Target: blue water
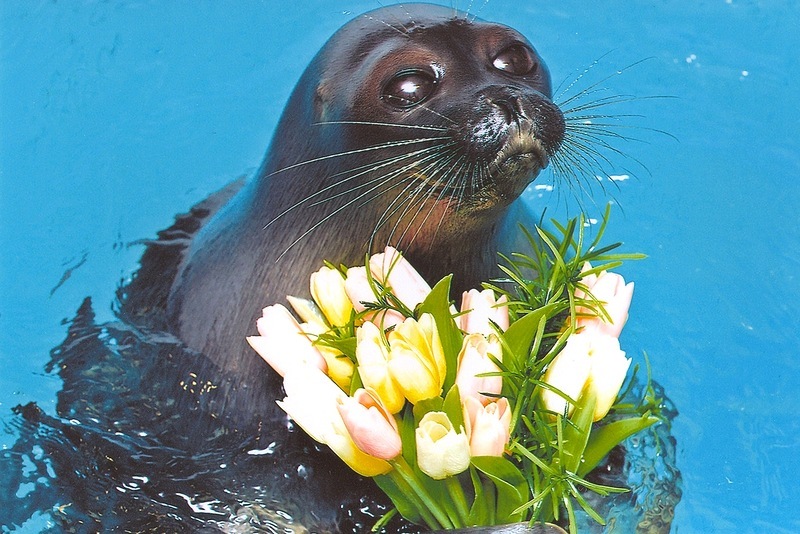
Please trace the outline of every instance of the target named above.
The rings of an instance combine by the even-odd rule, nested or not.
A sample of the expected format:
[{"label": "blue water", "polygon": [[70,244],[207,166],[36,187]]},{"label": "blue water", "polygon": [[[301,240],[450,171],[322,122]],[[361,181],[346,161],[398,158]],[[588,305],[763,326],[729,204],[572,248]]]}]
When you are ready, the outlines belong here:
[{"label": "blue water", "polygon": [[[625,266],[624,274],[637,283],[632,314],[622,341],[640,363],[646,349],[656,377],[681,412],[671,431],[676,438],[684,492],[672,527],[675,532],[799,532],[800,406],[800,330],[795,303],[800,295],[800,117],[797,82],[800,77],[800,6],[791,1],[601,2],[525,2],[476,0],[471,9],[482,17],[510,24],[528,36],[548,63],[556,86],[602,58],[587,76],[619,94],[672,97],[635,101],[615,112],[631,115],[629,136],[641,139],[619,145],[630,158],[612,155],[613,173],[635,172],[636,178],[592,188],[594,203],[617,202],[607,238],[649,255],[647,260]],[[43,371],[51,350],[65,338],[64,319],[71,318],[84,297],[92,296],[99,323],[113,318],[114,289],[135,271],[143,248],[132,244],[171,224],[173,216],[259,164],[284,103],[305,65],[330,34],[354,14],[379,6],[376,1],[316,0],[289,5],[285,2],[1,2],[0,7],[0,358],[0,419],[11,422],[11,406],[32,401],[53,414],[60,379]],[[546,205],[575,214],[578,205],[599,216],[590,198],[577,199],[561,181],[551,190],[532,190],[526,198],[536,211]],[[45,514],[24,527],[33,531],[48,523]],[[5,448],[15,443],[14,430],[0,437]],[[616,76],[616,71],[644,59],[642,63]]]}]

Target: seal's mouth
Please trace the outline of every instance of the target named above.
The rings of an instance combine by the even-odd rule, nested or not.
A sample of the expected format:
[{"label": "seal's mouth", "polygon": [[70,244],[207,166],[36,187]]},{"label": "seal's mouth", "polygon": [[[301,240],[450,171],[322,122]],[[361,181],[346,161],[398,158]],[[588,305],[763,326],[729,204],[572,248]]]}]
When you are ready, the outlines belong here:
[{"label": "seal's mouth", "polygon": [[521,171],[529,172],[535,170],[542,170],[548,165],[549,159],[548,153],[541,141],[531,136],[518,134],[512,136],[501,150],[497,154],[491,164],[491,168],[498,170],[500,174],[514,174]]}]

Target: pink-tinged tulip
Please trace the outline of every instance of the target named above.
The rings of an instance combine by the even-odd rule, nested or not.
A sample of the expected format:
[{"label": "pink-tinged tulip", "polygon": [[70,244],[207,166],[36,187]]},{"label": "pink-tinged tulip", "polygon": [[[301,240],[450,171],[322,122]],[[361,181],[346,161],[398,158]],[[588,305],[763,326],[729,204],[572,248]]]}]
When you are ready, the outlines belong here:
[{"label": "pink-tinged tulip", "polygon": [[490,322],[494,322],[503,332],[509,327],[508,307],[502,304],[508,303],[505,294],[497,299],[493,290],[487,289],[480,291],[473,289],[462,294],[461,312],[464,314],[458,317],[460,329],[469,334],[480,334],[487,336],[494,332]]},{"label": "pink-tinged tulip", "polygon": [[322,355],[286,308],[281,305],[274,305],[263,309],[262,317],[257,320],[257,326],[260,336],[251,336],[246,339],[251,346],[275,371],[284,376],[290,368],[300,365],[307,365],[317,368],[323,372],[327,372],[327,365]]},{"label": "pink-tinged tulip", "polygon": [[389,371],[406,398],[413,404],[440,395],[445,378],[446,368],[444,353],[433,316],[429,314],[423,314],[418,321],[408,318],[387,335],[390,347],[389,358]]},{"label": "pink-tinged tulip", "polygon": [[[314,345],[323,357],[327,365],[327,375],[344,391],[350,391],[351,382],[355,367],[351,359],[336,349],[320,343]],[[312,340],[328,331],[328,327],[317,322],[308,322],[300,325],[302,330],[308,334]]]},{"label": "pink-tinged tulip", "polygon": [[357,343],[356,352],[359,374],[365,387],[375,391],[390,413],[394,414],[401,410],[405,402],[403,392],[399,385],[390,372],[388,348],[385,344],[381,330],[371,322],[366,322],[356,330]]},{"label": "pink-tinged tulip", "polygon": [[[369,283],[367,275],[366,267],[354,267],[348,269],[345,284],[345,290],[356,312],[360,313],[366,310],[365,303],[373,303],[377,300],[375,294]],[[367,314],[365,319],[377,325],[382,329],[387,329],[402,322],[405,318],[402,314],[394,310],[383,310],[383,311]]]},{"label": "pink-tinged tulip", "polygon": [[[615,337],[619,336],[628,318],[628,313],[634,289],[634,282],[626,284],[624,278],[620,275],[602,270],[599,275],[592,274],[584,277],[580,283],[587,288],[588,292],[581,289],[576,289],[574,296],[580,299],[599,301],[610,320],[590,309],[580,306],[575,309],[580,315],[577,320],[577,325],[588,329],[595,328],[604,333]],[[592,268],[588,262],[583,265],[582,273]]]},{"label": "pink-tinged tulip", "polygon": [[496,336],[492,334],[487,338],[480,334],[470,334],[465,337],[458,358],[458,368],[455,383],[458,387],[462,399],[473,397],[485,405],[494,398],[483,394],[500,395],[502,388],[502,376],[476,376],[486,373],[496,373],[501,371],[488,355],[494,356],[497,360],[502,361],[502,347]]},{"label": "pink-tinged tulip", "polygon": [[423,301],[431,291],[430,287],[422,277],[402,255],[401,253],[392,247],[386,247],[384,253],[373,255],[369,261],[369,266],[372,273],[384,286],[388,286],[392,292],[408,309],[413,311],[415,307]]},{"label": "pink-tinged tulip", "polygon": [[345,326],[350,320],[353,307],[345,290],[345,277],[337,270],[325,266],[310,276],[310,291],[315,301],[332,326]]},{"label": "pink-tinged tulip", "polygon": [[[573,399],[580,401],[581,394],[590,390],[596,397],[596,402],[593,420],[598,421],[606,415],[614,403],[626,376],[631,360],[625,357],[625,352],[620,349],[619,342],[616,337],[602,333],[596,330],[587,330],[570,336],[565,346],[550,364],[542,380],[558,389]],[[543,388],[541,397],[545,408],[553,412],[571,414],[575,407],[555,392]]]},{"label": "pink-tinged tulip", "polygon": [[431,478],[438,480],[461,473],[470,465],[470,450],[468,438],[465,432],[456,432],[446,413],[442,412],[429,412],[423,416],[416,431],[417,462],[420,469]]},{"label": "pink-tinged tulip", "polygon": [[345,425],[351,437],[360,450],[372,456],[386,460],[390,460],[398,456],[402,449],[402,444],[395,419],[383,405],[376,393],[372,393],[364,389],[358,389],[352,397],[340,401],[338,408]]},{"label": "pink-tinged tulip", "polygon": [[491,402],[484,406],[481,402],[471,397],[466,397],[463,402],[464,419],[467,435],[469,439],[471,456],[502,456],[510,437],[511,410],[507,398],[501,398],[495,402]]},{"label": "pink-tinged tulip", "polygon": [[287,398],[277,403],[307,434],[317,441],[327,445],[352,469],[361,475],[370,477],[389,472],[392,468],[386,461],[364,453],[354,442],[339,412],[339,406],[348,396],[324,374],[318,369],[308,366],[291,368],[284,377],[284,388]]}]

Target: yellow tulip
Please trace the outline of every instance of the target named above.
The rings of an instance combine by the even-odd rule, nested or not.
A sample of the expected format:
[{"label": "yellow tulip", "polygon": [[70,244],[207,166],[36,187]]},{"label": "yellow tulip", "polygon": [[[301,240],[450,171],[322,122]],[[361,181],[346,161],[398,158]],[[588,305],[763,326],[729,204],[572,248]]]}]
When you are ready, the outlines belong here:
[{"label": "yellow tulip", "polygon": [[281,305],[274,305],[263,309],[261,318],[257,319],[257,326],[260,336],[251,336],[246,339],[253,349],[277,372],[283,377],[290,368],[299,365],[309,365],[327,372],[327,365],[323,356],[287,309]]},{"label": "yellow tulip", "polygon": [[345,290],[345,279],[339,271],[325,266],[310,276],[310,290],[315,301],[332,326],[345,326],[350,320],[353,307]]},{"label": "yellow tulip", "polygon": [[398,456],[402,449],[402,443],[397,424],[394,418],[385,407],[376,393],[363,389],[358,389],[353,396],[340,401],[338,409],[348,431],[357,446],[364,452],[372,456],[386,460],[391,460]]},{"label": "yellow tulip", "polygon": [[462,431],[457,433],[445,412],[428,412],[421,420],[416,432],[417,462],[420,469],[433,479],[440,480],[450,476],[458,474],[466,470],[470,462],[470,449],[467,434]]},{"label": "yellow tulip", "polygon": [[418,321],[408,318],[387,335],[390,347],[389,356],[389,371],[404,395],[412,404],[441,394],[446,372],[446,364],[443,350],[433,316],[429,314],[423,314]]},{"label": "yellow tulip", "polygon": [[[597,398],[593,420],[598,421],[606,415],[614,403],[626,376],[631,360],[625,357],[625,352],[620,349],[618,338],[595,330],[587,330],[570,336],[565,346],[550,364],[542,380],[579,402],[581,394],[590,388]],[[552,391],[543,388],[541,396],[545,408],[553,412],[570,415],[575,407],[559,395]]]},{"label": "yellow tulip", "polygon": [[287,299],[295,313],[306,323],[317,325],[321,328],[327,330],[328,328],[325,317],[316,305],[312,300],[295,297],[291,296],[287,296]]},{"label": "yellow tulip", "polygon": [[286,399],[277,403],[307,434],[317,441],[327,445],[352,469],[363,476],[373,477],[390,471],[391,467],[386,461],[364,453],[355,443],[349,433],[339,412],[338,407],[348,396],[324,374],[316,368],[306,366],[291,368],[284,378],[284,388],[286,392]]},{"label": "yellow tulip", "polygon": [[494,291],[488,288],[480,292],[473,289],[462,294],[461,312],[464,314],[458,317],[459,325],[462,330],[469,334],[479,333],[488,336],[494,332],[490,322],[494,322],[503,332],[509,327],[509,316],[507,306],[502,305],[507,303],[507,298],[503,294],[499,299],[495,297]]},{"label": "yellow tulip", "polygon": [[502,456],[510,437],[511,410],[507,398],[502,398],[484,405],[473,397],[467,397],[463,401],[464,420],[470,447],[470,456]]},{"label": "yellow tulip", "polygon": [[[327,375],[346,392],[350,390],[350,386],[355,367],[351,359],[336,349],[317,342],[315,346],[324,359],[327,365]],[[318,322],[310,322],[299,325],[306,332],[312,340],[328,331],[328,327]]]},{"label": "yellow tulip", "polygon": [[371,322],[366,322],[356,330],[357,343],[356,352],[359,374],[365,387],[374,390],[380,398],[390,413],[398,413],[406,402],[400,386],[390,372],[389,357],[389,352],[380,329]]},{"label": "yellow tulip", "polygon": [[490,402],[494,397],[483,395],[482,393],[498,395],[502,392],[502,376],[492,376],[478,377],[479,374],[501,371],[489,357],[490,354],[502,362],[502,347],[497,337],[493,333],[487,338],[480,334],[470,334],[465,337],[458,358],[458,368],[455,382],[458,387],[461,398],[473,397],[484,404]]}]

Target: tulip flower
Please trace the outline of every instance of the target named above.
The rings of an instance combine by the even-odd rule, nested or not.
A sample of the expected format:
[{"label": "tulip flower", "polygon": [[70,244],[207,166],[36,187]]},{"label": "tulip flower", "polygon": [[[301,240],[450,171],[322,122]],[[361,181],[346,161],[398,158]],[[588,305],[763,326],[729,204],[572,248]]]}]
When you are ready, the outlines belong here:
[{"label": "tulip flower", "polygon": [[315,440],[328,446],[352,469],[363,476],[371,477],[387,473],[391,470],[391,466],[384,460],[365,453],[354,442],[339,412],[339,406],[348,396],[323,373],[314,367],[306,366],[296,366],[288,370],[284,378],[284,388],[287,398],[277,403],[305,432]]},{"label": "tulip flower", "polygon": [[482,334],[486,336],[494,332],[490,322],[494,322],[504,332],[509,326],[509,316],[507,306],[503,306],[507,301],[505,294],[497,299],[493,290],[487,289],[480,291],[473,289],[462,294],[461,312],[464,314],[458,317],[459,327],[468,334]]},{"label": "tulip flower", "polygon": [[310,291],[315,301],[332,326],[342,326],[347,324],[350,320],[353,307],[345,290],[345,279],[339,271],[325,266],[310,276]]},{"label": "tulip flower", "polygon": [[[345,391],[350,391],[350,386],[355,366],[351,359],[335,348],[322,344],[315,344],[316,349],[320,352],[327,365],[327,375],[338,385]],[[309,322],[300,324],[301,329],[308,334],[312,340],[327,332],[328,328],[324,323],[316,322]]]},{"label": "tulip flower", "polygon": [[457,433],[445,412],[429,412],[423,416],[416,431],[417,462],[420,469],[433,479],[440,480],[450,476],[458,474],[466,470],[470,462],[470,449],[467,434],[462,431]]},{"label": "tulip flower", "polygon": [[390,460],[398,456],[403,448],[396,421],[383,404],[377,394],[362,388],[356,391],[354,395],[339,401],[339,412],[351,437],[360,450],[372,456],[385,460]]},{"label": "tulip flower", "polygon": [[308,324],[318,325],[322,329],[327,330],[328,328],[325,317],[316,305],[312,300],[291,296],[287,296],[287,299],[295,313],[299,316],[301,320]]},{"label": "tulip flower", "polygon": [[462,399],[469,397],[473,397],[485,405],[494,398],[483,394],[500,395],[502,388],[502,376],[476,376],[485,373],[500,372],[500,368],[488,357],[491,355],[502,361],[502,348],[498,339],[493,333],[488,339],[481,334],[471,334],[464,337],[461,351],[458,356],[458,368],[455,381]]},{"label": "tulip flower", "polygon": [[[595,330],[587,330],[570,336],[565,346],[550,364],[544,376],[543,381],[558,389],[570,397],[580,402],[581,393],[590,390],[596,397],[596,402],[593,420],[598,421],[606,415],[615,401],[626,375],[631,362],[620,348],[618,338]],[[541,396],[545,408],[553,412],[571,414],[575,407],[561,396],[551,390],[543,389]]]},{"label": "tulip flower", "polygon": [[[361,313],[367,309],[364,303],[372,303],[376,301],[376,297],[374,292],[368,281],[366,267],[354,267],[348,269],[345,284],[345,290],[356,312]],[[374,313],[366,314],[365,319],[379,326],[383,329],[387,329],[400,323],[405,319],[405,316],[395,310],[382,310]]]},{"label": "tulip flower", "polygon": [[389,358],[389,371],[406,398],[413,404],[440,395],[445,378],[446,368],[444,353],[433,316],[429,314],[423,314],[418,321],[412,318],[407,319],[387,335],[390,347]]},{"label": "tulip flower", "polygon": [[[634,287],[634,282],[626,284],[624,278],[620,275],[602,270],[599,275],[592,274],[584,277],[581,282],[588,292],[578,287],[574,294],[575,298],[596,301],[600,302],[608,317],[599,314],[594,310],[580,306],[576,307],[576,311],[581,314],[577,319],[577,325],[586,328],[595,328],[607,334],[618,338],[628,318],[628,312],[632,298]],[[592,268],[588,262],[583,265],[582,273]]]},{"label": "tulip flower", "polygon": [[256,352],[277,372],[283,377],[290,368],[299,365],[309,365],[317,368],[323,372],[327,372],[327,365],[325,359],[287,309],[281,305],[273,305],[263,309],[261,318],[257,319],[257,326],[260,336],[253,336],[247,337],[247,341]]},{"label": "tulip flower", "polygon": [[359,374],[365,387],[374,390],[383,402],[389,412],[393,414],[401,410],[405,402],[403,392],[394,377],[390,374],[389,357],[389,352],[382,335],[381,330],[371,322],[366,322],[355,331],[357,340],[356,353]]},{"label": "tulip flower", "polygon": [[510,437],[511,410],[507,398],[501,398],[495,402],[484,405],[473,397],[467,397],[463,401],[464,420],[470,447],[470,456],[502,456]]},{"label": "tulip flower", "polygon": [[392,247],[386,247],[384,253],[373,255],[369,261],[369,266],[372,273],[383,285],[389,287],[394,295],[411,311],[425,299],[431,290],[430,286],[404,257],[401,253]]}]

